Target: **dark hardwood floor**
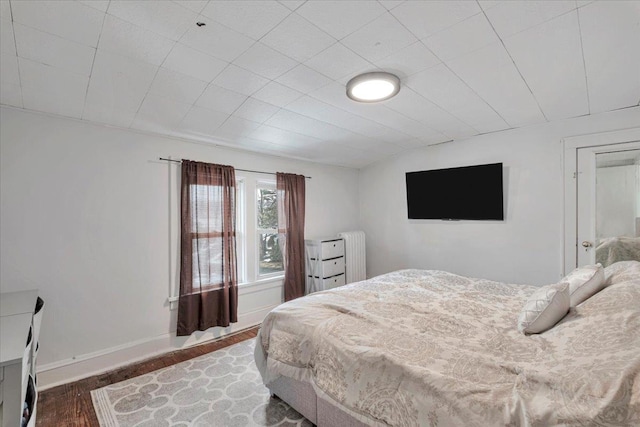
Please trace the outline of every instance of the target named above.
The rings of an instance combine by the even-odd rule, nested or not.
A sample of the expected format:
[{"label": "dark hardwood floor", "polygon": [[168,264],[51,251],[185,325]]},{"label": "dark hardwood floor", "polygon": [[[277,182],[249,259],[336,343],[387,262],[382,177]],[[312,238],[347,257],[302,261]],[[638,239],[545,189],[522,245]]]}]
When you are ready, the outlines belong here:
[{"label": "dark hardwood floor", "polygon": [[175,364],[231,345],[255,337],[259,327],[253,327],[221,339],[186,349],[175,351],[105,373],[74,382],[49,389],[40,393],[38,397],[37,412],[37,426],[99,426],[98,421],[96,417],[91,398],[90,391],[99,388]]}]

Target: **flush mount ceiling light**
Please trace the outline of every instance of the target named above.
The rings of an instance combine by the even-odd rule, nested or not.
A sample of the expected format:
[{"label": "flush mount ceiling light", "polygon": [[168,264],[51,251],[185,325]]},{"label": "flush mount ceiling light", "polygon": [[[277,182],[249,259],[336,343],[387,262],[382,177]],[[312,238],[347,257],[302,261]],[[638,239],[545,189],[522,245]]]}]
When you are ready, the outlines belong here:
[{"label": "flush mount ceiling light", "polygon": [[356,76],[349,81],[346,86],[346,92],[348,97],[354,101],[368,103],[383,101],[396,95],[400,89],[400,81],[398,77],[392,74],[385,72],[371,72]]}]

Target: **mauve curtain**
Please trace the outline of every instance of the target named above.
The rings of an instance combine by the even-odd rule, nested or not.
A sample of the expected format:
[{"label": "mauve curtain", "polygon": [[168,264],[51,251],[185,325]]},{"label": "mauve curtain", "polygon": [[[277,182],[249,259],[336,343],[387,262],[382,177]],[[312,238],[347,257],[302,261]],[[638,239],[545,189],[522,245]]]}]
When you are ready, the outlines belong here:
[{"label": "mauve curtain", "polygon": [[284,281],[284,290],[285,302],[303,296],[305,291],[305,259],[304,232],[305,210],[305,177],[301,175],[281,173],[277,173],[278,220],[280,237],[284,237],[283,249],[285,274]]},{"label": "mauve curtain", "polygon": [[178,336],[189,335],[196,330],[205,330],[214,326],[228,326],[233,322],[237,322],[237,304],[238,300],[235,220],[236,201],[235,172],[234,167],[182,160],[181,200],[181,265],[177,331]]}]

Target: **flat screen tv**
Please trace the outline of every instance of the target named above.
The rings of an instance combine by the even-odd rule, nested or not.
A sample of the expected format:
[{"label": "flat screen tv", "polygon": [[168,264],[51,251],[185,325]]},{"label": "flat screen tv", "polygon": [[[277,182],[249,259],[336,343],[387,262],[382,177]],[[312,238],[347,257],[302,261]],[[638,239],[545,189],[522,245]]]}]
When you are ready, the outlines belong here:
[{"label": "flat screen tv", "polygon": [[408,219],[472,220],[504,220],[503,199],[503,168],[502,163],[410,172],[406,172],[406,184],[408,215]]}]

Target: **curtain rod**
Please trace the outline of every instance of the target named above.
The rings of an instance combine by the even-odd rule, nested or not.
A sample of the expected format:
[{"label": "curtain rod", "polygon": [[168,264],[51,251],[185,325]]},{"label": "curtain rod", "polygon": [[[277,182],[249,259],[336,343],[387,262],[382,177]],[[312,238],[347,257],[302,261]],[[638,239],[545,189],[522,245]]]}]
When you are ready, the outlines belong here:
[{"label": "curtain rod", "polygon": [[[247,172],[264,174],[275,175],[277,175],[275,173],[271,172],[259,171],[255,170],[239,169],[235,169],[234,167],[235,170]],[[182,160],[177,160],[159,157],[159,160],[177,163],[182,163]],[[310,176],[305,176],[306,179],[312,179],[312,177]]]}]

